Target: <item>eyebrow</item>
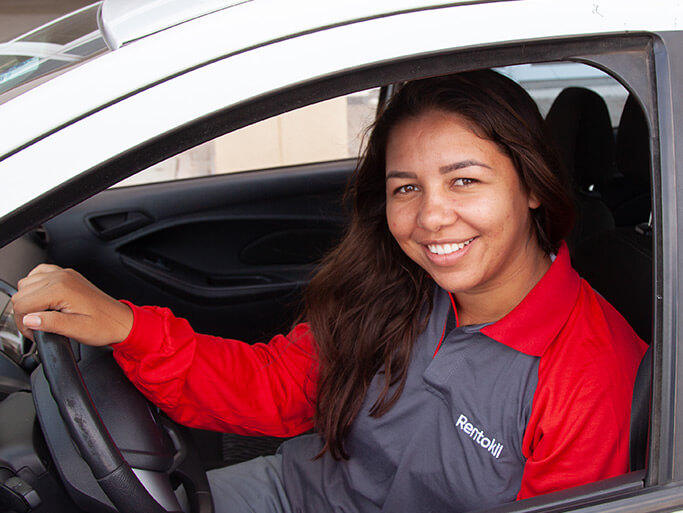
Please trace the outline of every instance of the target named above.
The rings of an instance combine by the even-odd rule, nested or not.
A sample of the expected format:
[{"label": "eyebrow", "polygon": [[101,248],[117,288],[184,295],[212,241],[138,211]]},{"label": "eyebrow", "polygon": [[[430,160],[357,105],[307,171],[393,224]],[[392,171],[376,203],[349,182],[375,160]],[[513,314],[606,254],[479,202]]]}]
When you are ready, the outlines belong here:
[{"label": "eyebrow", "polygon": [[412,172],[400,171],[392,171],[388,172],[385,178],[385,182],[392,178],[412,179],[416,178],[416,174]]},{"label": "eyebrow", "polygon": [[491,167],[487,165],[482,162],[476,160],[470,159],[450,164],[439,168],[439,173],[443,174],[468,167],[476,166],[491,169]]},{"label": "eyebrow", "polygon": [[[440,174],[444,174],[461,169],[474,166],[482,167],[492,169],[490,166],[479,161],[471,159],[469,160],[465,160],[442,166],[439,169]],[[386,176],[385,181],[387,181],[392,178],[414,179],[417,175],[413,172],[401,171],[389,171]]]}]

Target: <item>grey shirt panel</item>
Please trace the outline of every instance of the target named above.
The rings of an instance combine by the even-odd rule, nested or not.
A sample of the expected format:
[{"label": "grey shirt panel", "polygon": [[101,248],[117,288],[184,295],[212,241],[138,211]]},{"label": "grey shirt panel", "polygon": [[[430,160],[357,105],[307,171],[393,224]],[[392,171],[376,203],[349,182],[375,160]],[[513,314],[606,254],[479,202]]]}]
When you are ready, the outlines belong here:
[{"label": "grey shirt panel", "polygon": [[383,385],[384,375],[378,374],[373,381],[361,410],[346,439],[346,447],[350,455],[349,461],[336,461],[327,453],[314,460],[323,443],[318,435],[305,436],[286,442],[282,447],[285,488],[294,512],[318,513],[323,511],[375,513],[467,511],[515,500],[520,487],[525,460],[522,454],[522,443],[537,383],[538,358],[525,355],[490,339],[479,332],[482,326],[456,327],[447,333],[437,354],[433,356],[448,320],[454,316],[448,293],[438,288],[434,298],[434,308],[427,327],[416,342],[404,390],[398,402],[381,418],[372,418],[368,414]]}]

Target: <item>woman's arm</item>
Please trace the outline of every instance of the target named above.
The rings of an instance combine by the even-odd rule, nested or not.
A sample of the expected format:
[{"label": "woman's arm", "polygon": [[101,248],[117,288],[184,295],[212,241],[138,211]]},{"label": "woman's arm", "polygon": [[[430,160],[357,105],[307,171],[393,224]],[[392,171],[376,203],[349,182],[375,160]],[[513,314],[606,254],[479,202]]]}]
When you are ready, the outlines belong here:
[{"label": "woman's arm", "polygon": [[176,421],[193,427],[253,435],[290,436],[302,433],[312,427],[316,374],[314,345],[310,330],[306,324],[297,325],[287,336],[278,335],[267,344],[260,343],[252,345],[236,340],[219,338],[195,333],[187,321],[176,317],[168,309],[156,307],[136,307],[129,304],[135,315],[135,322],[129,337],[121,343],[114,345],[114,356],[121,367],[138,389]]},{"label": "woman's arm", "polygon": [[640,361],[647,347],[615,309],[599,296],[584,281],[579,303],[582,307],[575,310],[555,342],[541,358],[538,375],[538,386],[534,397],[532,410],[523,442],[523,449],[526,461],[519,498],[525,498],[613,477],[627,472],[629,468],[629,437],[631,404],[634,381]]},{"label": "woman's arm", "polygon": [[133,383],[152,401],[178,421],[191,426],[246,434],[293,435],[311,428],[317,375],[316,357],[312,335],[307,325],[298,325],[288,336],[277,336],[268,344],[249,345],[239,341],[196,334],[187,321],[177,318],[167,309],[156,307],[139,307],[113,299],[76,272],[51,265],[40,265],[18,283],[18,293],[12,298],[17,326],[27,336],[32,338],[32,330],[54,332],[93,346],[113,345],[115,358]]}]

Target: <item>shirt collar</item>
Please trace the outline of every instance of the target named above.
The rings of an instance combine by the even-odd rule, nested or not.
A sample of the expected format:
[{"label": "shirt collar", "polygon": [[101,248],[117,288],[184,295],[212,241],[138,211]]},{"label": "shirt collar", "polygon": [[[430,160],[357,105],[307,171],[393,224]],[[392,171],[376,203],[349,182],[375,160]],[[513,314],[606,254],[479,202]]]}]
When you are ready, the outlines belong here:
[{"label": "shirt collar", "polygon": [[520,352],[533,356],[541,356],[555,339],[566,322],[576,302],[580,286],[580,277],[571,266],[569,253],[566,244],[563,242],[555,259],[546,273],[536,285],[514,309],[501,319],[481,328],[481,333]]}]

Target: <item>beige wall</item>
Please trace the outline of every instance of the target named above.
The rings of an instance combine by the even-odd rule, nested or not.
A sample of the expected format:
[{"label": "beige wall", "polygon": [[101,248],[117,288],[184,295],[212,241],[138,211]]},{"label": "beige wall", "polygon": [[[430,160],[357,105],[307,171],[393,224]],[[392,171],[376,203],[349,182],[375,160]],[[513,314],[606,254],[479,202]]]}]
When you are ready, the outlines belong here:
[{"label": "beige wall", "polygon": [[347,99],[343,97],[324,102],[275,117],[223,136],[215,141],[215,173],[221,173],[339,159],[348,157]]},{"label": "beige wall", "polygon": [[338,98],[301,108],[263,121],[230,133],[180,154],[139,173],[118,185],[130,185],[216,174],[342,159],[358,156],[363,131],[372,120],[377,107],[378,89]]}]

